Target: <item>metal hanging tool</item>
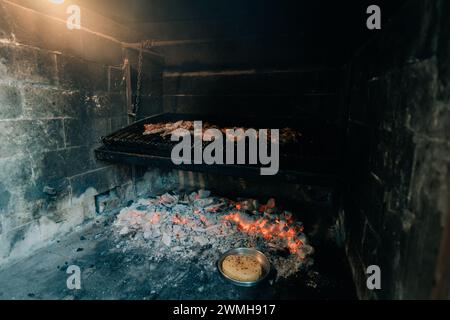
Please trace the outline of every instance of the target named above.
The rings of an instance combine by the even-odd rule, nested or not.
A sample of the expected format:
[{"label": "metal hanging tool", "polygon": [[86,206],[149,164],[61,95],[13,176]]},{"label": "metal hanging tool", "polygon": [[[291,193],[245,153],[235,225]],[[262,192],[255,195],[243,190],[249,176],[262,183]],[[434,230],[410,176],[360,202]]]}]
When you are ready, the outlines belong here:
[{"label": "metal hanging tool", "polygon": [[141,102],[142,80],[143,59],[143,55],[144,49],[148,49],[152,48],[153,44],[153,40],[146,40],[142,41],[139,49],[138,62],[137,86],[136,91],[136,98],[133,110],[133,114],[135,117],[138,113]]},{"label": "metal hanging tool", "polygon": [[138,60],[138,68],[136,94],[136,98],[133,110],[133,113],[136,115],[138,113],[141,100],[142,77],[143,60],[143,43],[139,51]]}]

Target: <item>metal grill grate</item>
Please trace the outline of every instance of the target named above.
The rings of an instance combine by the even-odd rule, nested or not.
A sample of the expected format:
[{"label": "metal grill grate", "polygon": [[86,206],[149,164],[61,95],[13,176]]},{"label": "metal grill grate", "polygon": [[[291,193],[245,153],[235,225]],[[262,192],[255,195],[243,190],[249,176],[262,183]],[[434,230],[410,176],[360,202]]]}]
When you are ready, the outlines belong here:
[{"label": "metal grill grate", "polygon": [[[158,134],[147,135],[143,135],[145,124],[165,122],[173,122],[181,120],[196,120],[201,119],[201,116],[173,114],[163,114],[141,120],[102,139],[102,141],[107,147],[115,149],[125,147],[130,151],[137,152],[143,152],[151,154],[164,154],[171,150],[176,143],[170,140],[170,136],[162,137]],[[305,158],[328,158],[337,156],[337,147],[338,143],[336,134],[332,127],[312,128],[297,128],[302,133],[302,137],[298,143],[285,144],[280,146],[280,152],[284,157]],[[256,129],[261,128],[280,128],[289,126],[294,128],[300,124],[288,123],[292,121],[282,121],[279,119],[267,119],[264,126],[261,120],[257,121],[250,119],[247,121],[233,124],[229,119],[212,119],[210,118],[203,120],[231,128],[241,126],[252,127]],[[205,146],[209,142],[204,142]]]},{"label": "metal grill grate", "polygon": [[[320,125],[308,120],[302,122],[292,119],[273,118],[269,119],[253,118],[240,118],[236,120],[229,118],[211,116],[207,117],[190,114],[174,114],[166,113],[144,119],[101,139],[104,146],[96,150],[97,159],[107,161],[140,165],[173,166],[170,158],[172,149],[177,142],[171,142],[170,136],[162,137],[158,134],[150,135],[143,135],[145,124],[167,122],[175,122],[181,120],[195,121],[200,119],[206,122],[213,123],[223,128],[229,128],[242,127],[259,129],[260,128],[282,128],[289,127],[300,130],[302,137],[298,143],[293,143],[280,146],[280,171],[301,173],[302,176],[314,177],[336,175],[340,166],[339,143],[339,125],[322,121]],[[231,173],[235,175],[248,175],[259,174],[259,166],[249,165],[217,165],[211,166],[204,164],[200,165],[183,165],[177,167],[184,170],[222,172],[226,174]],[[203,142],[204,146],[210,142]]]}]

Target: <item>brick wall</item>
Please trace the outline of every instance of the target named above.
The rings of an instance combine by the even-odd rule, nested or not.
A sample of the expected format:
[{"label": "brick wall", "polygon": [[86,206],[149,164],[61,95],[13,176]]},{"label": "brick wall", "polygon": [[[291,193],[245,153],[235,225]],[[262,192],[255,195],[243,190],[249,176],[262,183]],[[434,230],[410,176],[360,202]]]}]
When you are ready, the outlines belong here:
[{"label": "brick wall", "polygon": [[[348,165],[347,176],[350,180],[344,217],[347,227],[348,250],[360,297],[365,298],[397,299],[406,298],[430,298],[434,287],[444,275],[437,272],[437,258],[442,249],[441,240],[448,216],[450,185],[449,173],[450,163],[450,46],[449,38],[450,26],[448,18],[450,7],[449,1],[418,0],[408,2],[391,23],[387,26],[360,50],[344,71],[350,78],[350,84],[346,94],[349,117],[347,161]],[[365,267],[373,264],[380,265],[382,274],[382,290],[370,291],[366,289]]]},{"label": "brick wall", "polygon": [[[96,161],[93,151],[99,144],[100,137],[126,125],[128,121],[126,106],[125,89],[122,83],[122,51],[120,43],[112,40],[105,40],[108,44],[104,50],[98,49],[97,54],[89,42],[75,42],[78,38],[88,39],[89,35],[84,30],[70,34],[64,25],[30,10],[0,0],[0,234],[0,264],[19,258],[57,238],[95,215],[94,196],[117,186],[121,200],[125,202],[133,197],[131,168],[124,166],[114,166]],[[29,24],[31,16],[38,22],[42,30],[53,30],[46,34],[49,38],[60,32],[60,41],[42,41],[28,35],[39,31]],[[45,39],[45,32],[39,35]]]}]

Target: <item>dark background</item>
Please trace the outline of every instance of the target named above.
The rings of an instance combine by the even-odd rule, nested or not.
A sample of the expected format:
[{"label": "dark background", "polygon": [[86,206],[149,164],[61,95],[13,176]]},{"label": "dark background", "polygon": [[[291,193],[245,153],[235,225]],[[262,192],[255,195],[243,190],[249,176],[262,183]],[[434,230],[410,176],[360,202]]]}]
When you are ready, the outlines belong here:
[{"label": "dark background", "polygon": [[81,4],[128,26],[132,25],[148,39],[171,40],[208,39],[250,39],[264,43],[263,48],[284,50],[288,41],[290,49],[306,51],[319,64],[343,63],[374,33],[366,28],[366,10],[369,5],[376,4],[382,7],[383,26],[387,25],[393,16],[407,0],[389,1],[333,1],[327,0],[311,1],[239,0],[132,0],[128,1],[114,0],[103,0],[93,1],[79,0]]}]

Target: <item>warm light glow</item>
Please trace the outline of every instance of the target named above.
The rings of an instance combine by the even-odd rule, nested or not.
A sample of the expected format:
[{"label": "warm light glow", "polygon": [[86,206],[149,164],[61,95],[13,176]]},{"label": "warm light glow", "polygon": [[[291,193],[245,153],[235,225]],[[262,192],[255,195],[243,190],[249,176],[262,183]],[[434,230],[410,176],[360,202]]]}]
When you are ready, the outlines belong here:
[{"label": "warm light glow", "polygon": [[188,219],[187,218],[183,218],[181,217],[177,214],[173,217],[172,221],[175,225],[176,224],[184,225],[188,223]]},{"label": "warm light glow", "polygon": [[63,4],[65,0],[48,0],[51,2],[55,4]]},{"label": "warm light glow", "polygon": [[279,218],[275,219],[275,222],[265,218],[261,218],[255,221],[247,221],[238,213],[232,213],[223,217],[224,221],[230,221],[234,222],[240,231],[248,233],[256,233],[262,235],[267,240],[274,238],[281,238],[286,239],[288,248],[291,253],[295,254],[303,244],[301,240],[297,238],[297,231],[302,232],[304,227],[290,226],[293,222],[292,217],[286,214],[287,221],[280,222]]}]

